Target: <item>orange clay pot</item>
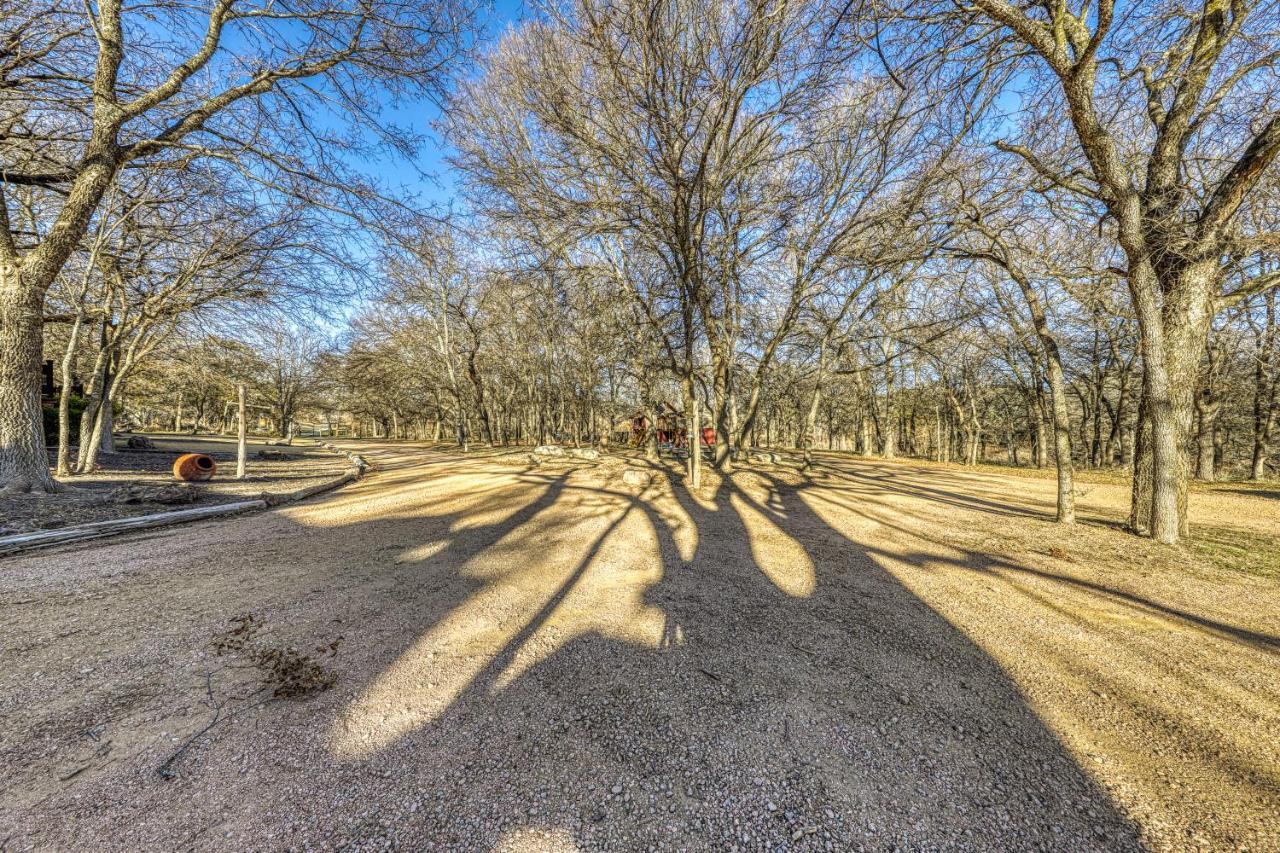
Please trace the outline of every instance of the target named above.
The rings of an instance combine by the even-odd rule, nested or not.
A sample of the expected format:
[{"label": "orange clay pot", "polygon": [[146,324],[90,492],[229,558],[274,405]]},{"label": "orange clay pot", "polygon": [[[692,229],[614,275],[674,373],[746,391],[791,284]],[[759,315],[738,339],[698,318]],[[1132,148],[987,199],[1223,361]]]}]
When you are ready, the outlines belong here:
[{"label": "orange clay pot", "polygon": [[173,468],[173,476],[177,479],[185,481],[206,481],[211,479],[216,471],[216,464],[212,458],[204,454],[191,453],[180,456],[175,462]]}]

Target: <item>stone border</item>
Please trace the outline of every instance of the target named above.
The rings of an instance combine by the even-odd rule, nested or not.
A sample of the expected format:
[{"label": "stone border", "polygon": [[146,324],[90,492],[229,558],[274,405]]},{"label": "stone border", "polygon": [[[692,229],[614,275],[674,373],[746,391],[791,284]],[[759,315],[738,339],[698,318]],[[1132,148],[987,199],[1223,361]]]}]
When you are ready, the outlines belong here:
[{"label": "stone border", "polygon": [[95,522],[67,527],[21,534],[0,538],[0,558],[36,549],[72,543],[145,529],[213,518],[295,502],[329,491],[359,479],[369,466],[362,456],[326,443],[321,446],[348,459],[352,464],[345,472],[336,478],[286,493],[263,493],[260,498],[181,510]]}]

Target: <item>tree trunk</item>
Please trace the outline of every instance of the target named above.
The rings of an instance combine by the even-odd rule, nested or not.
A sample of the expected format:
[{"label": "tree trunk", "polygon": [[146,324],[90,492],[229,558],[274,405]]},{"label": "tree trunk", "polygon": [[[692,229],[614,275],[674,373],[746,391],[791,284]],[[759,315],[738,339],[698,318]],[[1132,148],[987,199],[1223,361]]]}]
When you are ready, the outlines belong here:
[{"label": "tree trunk", "polygon": [[682,380],[683,401],[685,406],[688,436],[687,441],[689,452],[687,471],[688,482],[691,488],[699,488],[701,484],[700,420],[698,408],[698,401],[694,391],[693,377],[686,375]]},{"label": "tree trunk", "polygon": [[59,488],[50,473],[45,443],[41,402],[41,374],[43,302],[41,290],[24,285],[17,270],[10,267],[0,269],[0,492],[53,492]]},{"label": "tree trunk", "polygon": [[1265,478],[1268,447],[1276,415],[1277,391],[1280,384],[1277,380],[1276,372],[1280,365],[1277,365],[1276,291],[1272,290],[1265,295],[1263,328],[1255,333],[1255,348],[1252,448],[1250,471],[1250,478],[1255,481]]},{"label": "tree trunk", "polygon": [[1028,306],[1039,343],[1043,354],[1050,392],[1050,406],[1053,423],[1055,459],[1057,479],[1056,521],[1069,524],[1075,521],[1074,506],[1073,463],[1066,381],[1060,353],[1055,339],[1049,328],[1046,314],[1038,294],[1029,280],[1019,275],[1014,277]]},{"label": "tree trunk", "polygon": [[886,459],[895,458],[897,454],[898,436],[898,428],[897,405],[895,390],[895,373],[891,362],[887,361],[885,368],[885,381],[886,385],[885,400],[885,409],[882,430],[882,457]]},{"label": "tree trunk", "polygon": [[1213,399],[1207,390],[1196,401],[1199,424],[1197,439],[1197,455],[1196,478],[1205,482],[1214,482],[1216,473],[1215,448],[1216,423],[1221,409],[1221,401]]},{"label": "tree trunk", "polygon": [[1143,459],[1135,459],[1135,479],[1131,518],[1133,528],[1164,544],[1175,544],[1187,531],[1187,485],[1190,473],[1190,434],[1195,411],[1194,400],[1212,316],[1212,300],[1220,272],[1214,259],[1194,264],[1178,272],[1176,281],[1159,281],[1146,253],[1146,243],[1136,241],[1127,230],[1134,226],[1122,224],[1122,242],[1130,259],[1128,281],[1139,324],[1144,381],[1143,390],[1150,439],[1138,445],[1151,456],[1148,466]]},{"label": "tree trunk", "polygon": [[732,400],[728,360],[717,357],[718,364],[713,365],[714,424],[715,428],[714,463],[717,469],[730,474],[733,468],[730,422],[730,411]]},{"label": "tree trunk", "polygon": [[860,419],[860,444],[859,451],[860,455],[868,456],[872,455],[874,443],[873,430],[873,422],[864,412]]},{"label": "tree trunk", "polygon": [[61,378],[62,384],[59,397],[58,426],[58,440],[56,470],[58,476],[67,476],[71,475],[70,458],[70,412],[72,373],[79,336],[83,321],[83,314],[78,309],[75,318],[61,365]]},{"label": "tree trunk", "polygon": [[816,419],[821,397],[821,383],[815,382],[805,413],[801,434],[802,453],[803,459],[802,467],[805,471],[812,467],[812,449],[816,427]]},{"label": "tree trunk", "polygon": [[646,399],[646,403],[642,413],[645,421],[644,446],[644,456],[647,461],[656,463],[659,459],[658,448],[657,423],[657,413],[653,404]]},{"label": "tree trunk", "polygon": [[112,452],[114,446],[112,439],[112,409],[115,391],[121,382],[121,375],[112,371],[112,355],[108,353],[101,383],[101,390],[95,415],[89,428],[87,440],[82,420],[81,442],[77,470],[81,473],[92,472],[97,466],[97,459],[101,451]]},{"label": "tree trunk", "polygon": [[1075,522],[1074,503],[1073,466],[1069,411],[1067,405],[1067,395],[1060,357],[1055,343],[1051,340],[1041,342],[1046,346],[1047,370],[1049,381],[1053,422],[1055,461],[1057,476],[1057,487],[1056,520],[1061,523],[1070,524]]},{"label": "tree trunk", "polygon": [[100,452],[115,453],[114,434],[114,418],[113,405],[115,398],[113,394],[112,399],[107,401],[105,405],[100,409],[98,433],[98,448]]},{"label": "tree trunk", "polygon": [[944,430],[942,413],[940,408],[935,401],[934,408],[934,446],[933,451],[934,461],[941,462],[946,461],[945,454],[945,447]]},{"label": "tree trunk", "polygon": [[241,383],[237,387],[237,452],[236,479],[241,480],[245,479],[246,473],[247,440],[246,391],[245,385]]}]

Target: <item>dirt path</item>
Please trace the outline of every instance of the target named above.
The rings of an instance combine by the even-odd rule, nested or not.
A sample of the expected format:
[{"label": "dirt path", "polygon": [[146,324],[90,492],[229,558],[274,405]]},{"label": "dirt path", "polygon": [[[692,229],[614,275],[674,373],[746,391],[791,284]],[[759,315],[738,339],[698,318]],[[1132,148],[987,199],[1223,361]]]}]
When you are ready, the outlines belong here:
[{"label": "dirt path", "polygon": [[[275,512],[0,563],[0,849],[228,848],[705,849],[1209,849],[1280,848],[1280,684],[1280,578],[1225,569],[1190,552],[1159,550],[1100,523],[1066,534],[1041,518],[1052,485],[1028,478],[826,456],[811,477],[785,467],[736,474],[691,496],[660,471],[646,490],[623,484],[621,461],[531,467],[519,453],[458,458],[429,448],[360,445],[381,470],[354,488]],[[1263,494],[1196,497],[1197,522],[1229,525],[1277,548],[1276,499]],[[333,688],[304,699],[272,698],[270,667],[291,649],[308,658],[289,672],[337,676]],[[1086,514],[1116,518],[1124,496],[1099,486],[1081,500]],[[253,613],[262,629],[222,642],[235,617]],[[215,718],[218,722],[160,776],[167,757]]]}]

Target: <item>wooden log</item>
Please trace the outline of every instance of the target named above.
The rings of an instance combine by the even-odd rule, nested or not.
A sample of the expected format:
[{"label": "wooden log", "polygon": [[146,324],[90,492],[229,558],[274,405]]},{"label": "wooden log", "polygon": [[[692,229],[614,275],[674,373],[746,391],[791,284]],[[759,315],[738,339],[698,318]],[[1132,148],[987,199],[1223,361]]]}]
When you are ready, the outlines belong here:
[{"label": "wooden log", "polygon": [[353,467],[336,478],[286,493],[268,493],[263,495],[268,505],[272,506],[299,501],[317,494],[331,490],[356,480],[361,476],[359,467]]},{"label": "wooden log", "polygon": [[115,534],[232,514],[252,509],[266,508],[266,500],[256,499],[229,503],[90,523],[51,530],[39,531],[0,538],[0,556],[35,548],[73,542]]},{"label": "wooden log", "polygon": [[264,493],[261,498],[256,499],[126,518],[94,522],[68,527],[0,537],[0,557],[38,548],[54,546],[167,525],[216,517],[298,501],[339,487],[360,478],[369,464],[364,458],[352,452],[330,447],[334,452],[340,453],[352,461],[352,466],[338,477],[287,493]]}]

